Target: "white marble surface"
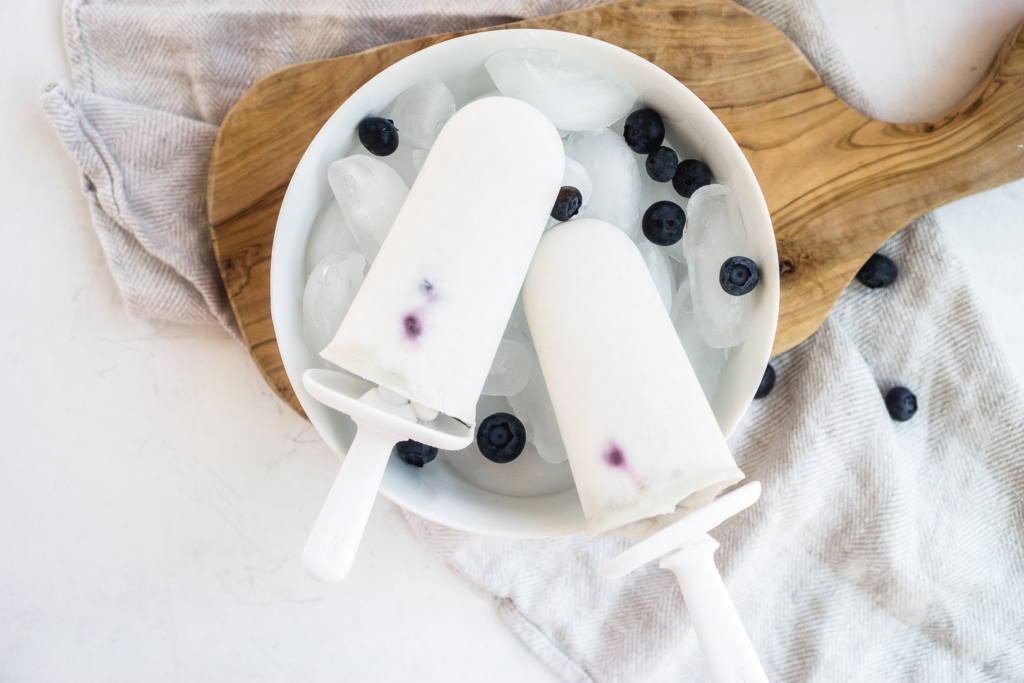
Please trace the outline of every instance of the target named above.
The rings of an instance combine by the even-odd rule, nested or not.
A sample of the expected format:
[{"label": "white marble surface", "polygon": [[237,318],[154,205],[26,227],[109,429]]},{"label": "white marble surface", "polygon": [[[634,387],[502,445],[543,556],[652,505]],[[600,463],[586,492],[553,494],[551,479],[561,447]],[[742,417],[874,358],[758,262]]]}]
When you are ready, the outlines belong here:
[{"label": "white marble surface", "polygon": [[[354,573],[343,585],[327,587],[306,580],[296,562],[303,540],[338,464],[310,429],[269,393],[245,351],[218,331],[127,319],[92,228],[75,171],[37,105],[38,84],[67,75],[60,39],[58,0],[9,4],[0,23],[0,262],[0,375],[5,379],[0,408],[0,680],[8,682],[70,681],[491,681],[554,681],[553,677],[503,626],[488,598],[473,591],[416,543],[395,507],[379,498]],[[967,92],[1014,21],[1024,18],[1023,0],[862,0],[817,0],[881,116],[906,121],[940,113]],[[1024,370],[1024,282],[1007,256],[1024,253],[1024,182],[946,206],[938,217],[974,276],[993,327],[1019,369]]]}]

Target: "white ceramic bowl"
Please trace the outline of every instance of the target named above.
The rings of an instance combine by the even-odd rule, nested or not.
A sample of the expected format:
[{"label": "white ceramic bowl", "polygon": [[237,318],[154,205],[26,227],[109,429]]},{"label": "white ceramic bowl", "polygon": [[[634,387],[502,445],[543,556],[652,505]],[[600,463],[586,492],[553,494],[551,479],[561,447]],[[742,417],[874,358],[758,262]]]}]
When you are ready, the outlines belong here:
[{"label": "white ceramic bowl", "polygon": [[[307,238],[316,214],[332,194],[327,179],[328,166],[355,148],[357,124],[367,116],[377,114],[405,89],[424,79],[440,79],[453,91],[459,107],[494,87],[483,65],[488,56],[506,48],[541,47],[554,49],[609,73],[632,86],[645,103],[660,112],[671,134],[692,150],[698,150],[713,171],[716,181],[728,185],[736,194],[756,262],[762,266],[760,285],[754,292],[752,325],[747,341],[732,353],[722,372],[712,407],[724,433],[729,436],[752,400],[769,357],[776,329],[779,294],[776,247],[768,210],[753,172],[735,141],[714,114],[694,94],[667,73],[642,58],[611,44],[571,33],[531,30],[500,30],[464,36],[428,47],[387,68],[355,92],[330,118],[307,149],[292,178],[280,212],[273,247],[271,278],[272,316],[279,347],[291,384],[314,427],[337,455],[344,455],[356,429],[349,418],[318,403],[302,388],[302,372],[316,365],[303,333],[302,314]],[[409,467],[393,456],[384,476],[380,492],[396,503],[421,516],[456,529],[495,536],[537,538],[583,532],[584,519],[574,487],[545,496],[519,497],[497,494],[467,482],[442,458],[423,468]]]}]

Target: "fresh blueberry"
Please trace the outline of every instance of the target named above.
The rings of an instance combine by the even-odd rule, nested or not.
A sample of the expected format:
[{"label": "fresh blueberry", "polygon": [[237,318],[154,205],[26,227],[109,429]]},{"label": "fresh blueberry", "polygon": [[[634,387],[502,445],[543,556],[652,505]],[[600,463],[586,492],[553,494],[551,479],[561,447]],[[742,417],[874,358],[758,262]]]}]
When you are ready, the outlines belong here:
[{"label": "fresh blueberry", "polygon": [[556,197],[556,201],[550,215],[558,221],[566,221],[575,216],[578,212],[582,203],[582,194],[577,188],[569,186],[563,186]]},{"label": "fresh blueberry", "polygon": [[643,109],[632,112],[625,121],[623,136],[627,144],[634,152],[642,154],[650,154],[656,151],[661,145],[665,136],[665,127],[659,114],[651,109]]},{"label": "fresh blueberry", "polygon": [[774,387],[776,379],[776,374],[772,365],[768,364],[762,378],[759,386],[754,396],[755,399],[762,399],[766,397],[770,394]]},{"label": "fresh blueberry", "polygon": [[368,151],[377,156],[387,156],[395,152],[399,144],[398,130],[392,120],[379,117],[370,117],[363,120],[359,125],[358,132],[359,140]]},{"label": "fresh blueberry", "polygon": [[662,146],[648,156],[645,163],[645,167],[648,174],[652,179],[658,182],[667,182],[673,179],[678,165],[678,156],[671,148]]},{"label": "fresh blueberry", "polygon": [[734,296],[742,296],[753,290],[759,282],[759,270],[757,264],[748,258],[737,255],[726,260],[720,269],[719,280],[724,291]]},{"label": "fresh blueberry", "polygon": [[701,161],[694,159],[688,159],[679,163],[672,181],[674,189],[682,196],[689,199],[697,189],[711,184],[712,176],[710,168]]},{"label": "fresh blueberry", "polygon": [[656,245],[667,246],[674,244],[681,239],[685,225],[685,213],[679,205],[670,201],[658,201],[651,205],[645,212],[642,219],[642,230],[647,239]]},{"label": "fresh blueberry", "polygon": [[885,403],[888,411],[892,419],[902,422],[904,422],[912,418],[917,411],[918,405],[916,396],[906,387],[898,386],[891,389],[885,397]]},{"label": "fresh blueberry", "polygon": [[477,443],[480,451],[488,459],[496,463],[504,464],[516,459],[522,452],[526,443],[526,432],[523,423],[513,415],[506,413],[495,413],[485,418],[480,424],[477,431]]},{"label": "fresh blueberry", "polygon": [[412,440],[406,440],[396,444],[395,448],[398,455],[403,461],[412,466],[421,467],[435,459],[438,453],[438,449]]},{"label": "fresh blueberry", "polygon": [[898,274],[897,265],[890,259],[875,252],[858,272],[856,278],[863,284],[872,289],[890,286],[896,279]]}]

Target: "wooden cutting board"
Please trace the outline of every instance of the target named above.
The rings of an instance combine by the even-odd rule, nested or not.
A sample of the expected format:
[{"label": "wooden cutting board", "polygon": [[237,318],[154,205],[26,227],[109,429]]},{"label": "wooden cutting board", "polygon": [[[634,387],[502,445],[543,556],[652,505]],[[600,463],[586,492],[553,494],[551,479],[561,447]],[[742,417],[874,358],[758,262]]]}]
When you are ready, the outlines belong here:
[{"label": "wooden cutting board", "polygon": [[[717,114],[743,149],[764,192],[778,242],[781,294],[779,325],[773,354],[792,348],[815,331],[862,264],[884,241],[912,220],[950,201],[1024,177],[1024,23],[1013,31],[974,90],[955,109],[926,122],[895,125],[870,118],[849,107],[827,88],[800,50],[771,23],[727,0],[622,0],[615,3],[487,29],[540,28],[584,34],[621,46],[656,64],[685,84]],[[277,216],[288,182],[304,151],[321,126],[349,95],[385,67],[428,46],[475,30],[409,40],[334,59],[299,64],[273,72],[250,88],[224,118],[213,150],[208,185],[208,213],[216,256],[239,327],[258,367],[279,396],[301,414],[281,361],[270,316],[270,260]]]}]

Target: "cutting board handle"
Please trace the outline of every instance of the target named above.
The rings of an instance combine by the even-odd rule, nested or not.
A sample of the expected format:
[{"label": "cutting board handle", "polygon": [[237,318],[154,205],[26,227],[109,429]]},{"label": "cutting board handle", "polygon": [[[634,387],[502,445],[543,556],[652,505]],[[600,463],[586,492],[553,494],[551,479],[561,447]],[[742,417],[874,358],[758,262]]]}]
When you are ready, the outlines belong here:
[{"label": "cutting board handle", "polygon": [[799,156],[784,144],[771,149],[745,149],[764,188],[767,177],[782,172],[797,159],[809,167],[797,172],[789,190],[773,184],[766,193],[776,232],[782,292],[779,324],[773,355],[791,348],[815,332],[866,259],[901,228],[932,210],[962,198],[1024,177],[1024,22],[1011,32],[978,84],[959,104],[940,116],[919,123],[891,123],[874,119],[835,102],[825,106],[825,113],[801,112],[815,121],[799,134]]},{"label": "cutting board handle", "polygon": [[914,159],[907,181],[907,200],[920,202],[922,214],[959,198],[1004,184],[1024,177],[1024,23],[1020,23],[1010,34],[995,57],[986,73],[972,91],[959,103],[946,113],[923,122],[911,124],[890,124],[892,135],[905,137],[911,142]]}]

